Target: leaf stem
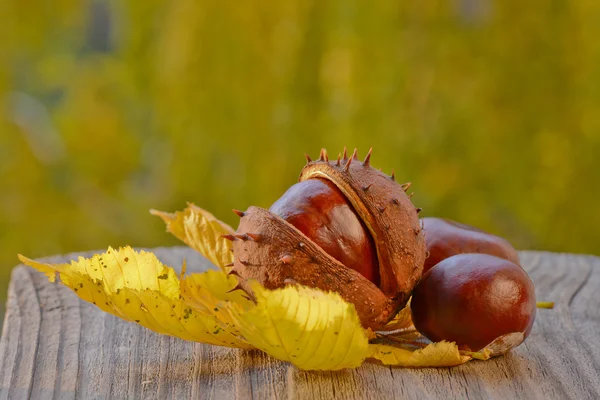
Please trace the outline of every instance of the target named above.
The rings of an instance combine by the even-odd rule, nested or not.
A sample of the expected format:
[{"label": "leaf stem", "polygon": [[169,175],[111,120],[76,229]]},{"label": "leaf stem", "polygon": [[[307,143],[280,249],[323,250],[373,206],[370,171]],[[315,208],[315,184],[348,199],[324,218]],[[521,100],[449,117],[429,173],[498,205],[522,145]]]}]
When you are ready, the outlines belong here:
[{"label": "leaf stem", "polygon": [[390,331],[377,331],[377,333],[381,336],[387,337],[389,335],[401,335],[414,334],[419,332],[413,328],[409,328],[411,329],[401,329]]},{"label": "leaf stem", "polygon": [[385,336],[378,333],[378,337],[379,336],[388,340],[396,342],[400,344],[405,344],[419,347],[424,348],[428,346],[428,344],[408,339],[399,338],[391,336]]},{"label": "leaf stem", "polygon": [[555,304],[554,302],[540,301],[536,303],[537,307],[537,308],[552,309],[553,309]]}]

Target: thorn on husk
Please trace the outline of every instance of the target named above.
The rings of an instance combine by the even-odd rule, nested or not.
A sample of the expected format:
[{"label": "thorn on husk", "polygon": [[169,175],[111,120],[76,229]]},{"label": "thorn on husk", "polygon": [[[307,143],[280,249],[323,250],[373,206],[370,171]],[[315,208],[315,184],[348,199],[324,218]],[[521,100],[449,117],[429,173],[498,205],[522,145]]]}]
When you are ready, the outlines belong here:
[{"label": "thorn on husk", "polygon": [[244,240],[242,241],[247,241],[249,238],[250,237],[246,234],[235,234],[234,236],[239,239]]},{"label": "thorn on husk", "polygon": [[257,233],[247,233],[247,236],[251,239],[255,241],[260,241],[261,239],[261,235]]},{"label": "thorn on husk", "polygon": [[344,165],[344,170],[346,173],[349,169],[352,162],[352,158],[349,158],[345,166]]},{"label": "thorn on husk", "polygon": [[422,211],[422,208],[416,208],[417,215],[418,214]]},{"label": "thorn on husk", "polygon": [[357,160],[358,160],[357,148],[355,148],[353,153],[352,155],[352,159]]},{"label": "thorn on husk", "polygon": [[320,161],[329,161],[327,152],[325,148],[322,148],[320,154],[319,162]]},{"label": "thorn on husk", "polygon": [[373,148],[371,147],[368,152],[363,162],[363,166],[368,166],[370,165],[370,161],[372,150]]},{"label": "thorn on husk", "polygon": [[245,212],[239,210],[233,209],[232,211],[237,215],[240,217],[240,218],[245,216]]},{"label": "thorn on husk", "polygon": [[226,293],[230,293],[234,291],[239,290],[245,291],[241,285],[239,284],[238,283],[235,287],[226,292]]},{"label": "thorn on husk", "polygon": [[307,164],[311,162],[312,162],[312,160],[309,155],[305,153],[305,157],[307,162]]},{"label": "thorn on husk", "polygon": [[246,260],[242,260],[240,259],[238,260],[242,265],[247,266],[249,265],[249,262]]},{"label": "thorn on husk", "polygon": [[233,261],[232,263],[227,263],[229,264],[224,265],[224,267],[233,267],[234,265]]},{"label": "thorn on husk", "polygon": [[341,159],[346,160],[347,160],[348,156],[347,155],[347,150],[346,146],[344,146],[343,153],[343,158]]},{"label": "thorn on husk", "polygon": [[371,182],[369,185],[362,187],[362,190],[366,192],[367,191],[368,191],[373,184]]},{"label": "thorn on husk", "polygon": [[237,239],[234,235],[230,234],[224,234],[226,235],[221,235],[222,238],[232,241],[235,241]]},{"label": "thorn on husk", "polygon": [[232,275],[236,276],[241,277],[237,271],[235,270],[230,270],[232,271],[228,272],[228,275]]},{"label": "thorn on husk", "polygon": [[405,183],[401,185],[402,188],[405,192],[411,187],[412,183],[410,182],[406,182],[408,183]]},{"label": "thorn on husk", "polygon": [[392,175],[391,173],[390,179],[393,181],[395,181],[395,173],[393,169],[392,171]]},{"label": "thorn on husk", "polygon": [[416,193],[413,192],[409,194],[408,197],[410,200],[414,195]]}]

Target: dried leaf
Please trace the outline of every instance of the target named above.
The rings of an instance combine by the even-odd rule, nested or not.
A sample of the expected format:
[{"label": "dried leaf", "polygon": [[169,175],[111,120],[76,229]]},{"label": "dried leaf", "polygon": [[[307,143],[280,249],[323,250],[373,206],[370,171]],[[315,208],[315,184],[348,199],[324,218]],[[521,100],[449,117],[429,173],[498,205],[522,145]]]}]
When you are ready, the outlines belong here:
[{"label": "dried leaf", "polygon": [[198,311],[186,304],[180,296],[180,283],[173,269],[162,264],[154,254],[145,251],[137,252],[129,247],[117,250],[110,248],[106,253],[87,259],[81,257],[76,261],[63,264],[50,264],[40,263],[19,255],[20,260],[25,264],[45,273],[52,283],[58,273],[62,283],[76,292],[79,297],[96,305],[104,311],[118,316],[128,321],[132,321],[156,332],[174,336],[187,340],[231,347],[251,348],[249,345],[224,328],[213,314]]},{"label": "dried leaf", "polygon": [[412,316],[410,308],[410,299],[406,306],[387,324],[380,331],[392,331],[397,330],[414,328],[412,320]]},{"label": "dried leaf", "polygon": [[369,347],[371,351],[370,357],[380,360],[383,364],[388,365],[404,367],[448,367],[462,364],[470,360],[472,357],[461,355],[458,348],[455,343],[442,341],[430,344],[423,348],[415,350],[382,344],[370,344]]},{"label": "dried leaf", "polygon": [[151,214],[158,216],[163,219],[167,226],[167,231],[200,253],[214,264],[224,270],[226,270],[226,265],[230,264],[233,260],[233,255],[231,251],[232,246],[230,241],[222,237],[222,235],[235,233],[231,227],[217,219],[213,214],[193,204],[188,204],[188,207],[182,211],[178,211],[174,213],[170,213],[154,210],[150,210]]},{"label": "dried leaf", "polygon": [[360,323],[353,305],[346,302],[337,294],[299,286],[292,286],[275,290],[268,290],[254,283],[252,287],[258,305],[244,313],[235,314],[236,324],[248,342],[276,358],[291,362],[299,368],[307,370],[335,370],[358,367],[369,354],[368,340]]}]

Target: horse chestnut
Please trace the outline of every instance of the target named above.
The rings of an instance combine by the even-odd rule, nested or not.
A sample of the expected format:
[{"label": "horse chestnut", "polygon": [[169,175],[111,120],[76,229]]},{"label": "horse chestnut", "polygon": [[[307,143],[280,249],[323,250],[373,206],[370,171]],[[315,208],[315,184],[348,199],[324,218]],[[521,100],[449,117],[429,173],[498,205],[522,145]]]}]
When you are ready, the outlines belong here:
[{"label": "horse chestnut", "polygon": [[519,257],[516,251],[508,241],[502,238],[483,231],[474,227],[446,219],[429,217],[422,219],[425,232],[426,247],[429,254],[425,261],[423,272],[424,273],[443,260],[454,255],[468,253],[478,253],[487,254],[503,258],[516,264],[520,265]]},{"label": "horse chestnut", "polygon": [[432,341],[439,341],[443,340],[456,342],[459,347],[472,351],[488,348],[494,356],[502,354],[521,343],[530,333],[536,312],[536,303],[533,283],[525,271],[513,262],[497,257],[485,254],[462,254],[447,258],[425,273],[413,292],[411,307],[413,322],[418,331]]},{"label": "horse chestnut", "polygon": [[406,304],[413,289],[420,277],[425,257],[425,240],[417,215],[420,210],[414,206],[405,192],[410,184],[399,185],[393,174],[389,176],[370,166],[371,151],[361,163],[355,151],[350,157],[346,152],[335,160],[329,160],[326,151],[322,149],[320,159],[313,161],[307,156],[307,163],[300,173],[299,183],[290,188],[269,210],[250,206],[246,212],[237,212],[241,218],[236,235],[226,235],[233,243],[234,261],[231,273],[239,276],[239,288],[251,294],[248,280],[256,280],[270,290],[293,284],[297,284],[335,292],[354,305],[363,326],[374,329],[382,327]]},{"label": "horse chestnut", "polygon": [[357,271],[370,281],[379,285],[379,276],[377,256],[374,244],[364,224],[358,217],[354,209],[343,194],[332,182],[318,178],[299,182],[288,189],[281,198],[272,205],[269,210],[293,225],[312,240],[327,253],[336,259],[344,265]]}]

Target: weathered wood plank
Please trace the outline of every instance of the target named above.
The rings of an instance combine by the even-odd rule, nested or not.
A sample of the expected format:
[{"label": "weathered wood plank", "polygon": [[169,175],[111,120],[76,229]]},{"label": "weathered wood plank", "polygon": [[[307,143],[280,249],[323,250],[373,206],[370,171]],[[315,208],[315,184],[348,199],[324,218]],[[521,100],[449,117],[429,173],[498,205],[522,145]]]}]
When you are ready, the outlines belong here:
[{"label": "weathered wood plank", "polygon": [[[600,399],[600,257],[532,252],[522,252],[522,262],[534,281],[538,298],[557,302],[555,310],[539,310],[533,331],[527,342],[506,356],[484,362],[471,362],[459,367],[447,369],[399,369],[368,363],[357,369],[335,372],[304,372],[257,351],[246,351],[199,344],[159,335],[100,311],[92,305],[79,300],[75,294],[63,286],[49,283],[43,275],[23,266],[14,269],[11,281],[0,347],[0,399],[55,398],[60,399],[87,398],[142,398],[146,399],[189,398],[313,398],[423,399],[428,398],[485,398]],[[203,270],[209,266],[204,259],[189,249],[177,247],[154,249],[160,259],[176,268],[186,259],[190,270]],[[53,257],[47,261],[62,262],[79,254],[72,254],[62,257]]]}]

